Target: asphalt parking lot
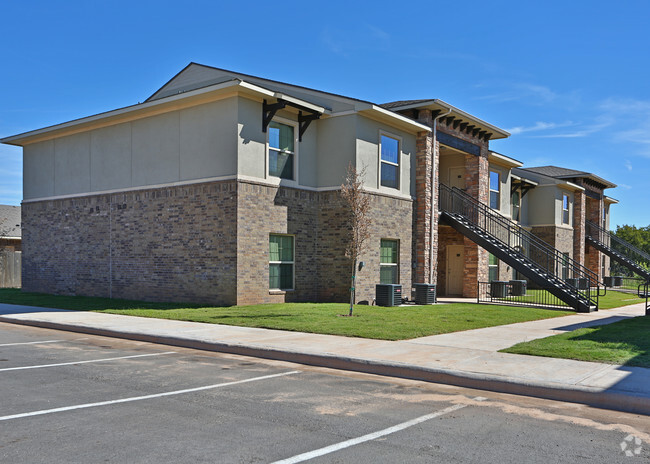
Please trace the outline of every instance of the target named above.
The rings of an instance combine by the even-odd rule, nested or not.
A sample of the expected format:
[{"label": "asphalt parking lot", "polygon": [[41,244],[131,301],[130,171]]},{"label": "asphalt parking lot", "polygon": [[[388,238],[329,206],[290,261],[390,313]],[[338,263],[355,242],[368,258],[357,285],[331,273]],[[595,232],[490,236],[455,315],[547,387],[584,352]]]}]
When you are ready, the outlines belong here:
[{"label": "asphalt parking lot", "polygon": [[650,419],[645,416],[598,410],[582,406],[361,374],[355,374],[280,362],[0,323],[0,463],[174,463],[371,462],[375,463],[486,462],[510,463],[587,462],[591,463],[646,462],[650,457]]}]

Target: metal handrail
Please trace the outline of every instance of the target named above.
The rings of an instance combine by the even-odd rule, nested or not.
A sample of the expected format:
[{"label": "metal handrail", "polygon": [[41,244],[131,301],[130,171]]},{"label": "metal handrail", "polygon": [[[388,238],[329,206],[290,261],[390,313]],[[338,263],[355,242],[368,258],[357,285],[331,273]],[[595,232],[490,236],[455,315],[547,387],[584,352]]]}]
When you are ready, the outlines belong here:
[{"label": "metal handrail", "polygon": [[[624,240],[612,234],[595,223],[587,220],[586,223],[587,228],[586,229],[588,235],[596,238],[599,242],[619,252],[629,259],[634,260],[628,253],[635,254],[639,258],[649,264],[650,264],[650,255],[644,251]],[[629,251],[627,253],[619,248],[619,249],[612,247],[612,242],[619,246],[624,250]]]},{"label": "metal handrail", "polygon": [[[476,226],[490,234],[513,251],[521,254],[530,261],[570,287],[576,288],[578,286],[565,281],[570,278],[587,280],[586,294],[576,289],[576,293],[580,293],[592,303],[597,305],[601,284],[596,273],[571,258],[566,256],[517,224],[501,215],[460,189],[452,188],[440,183],[440,209],[449,213],[460,214]],[[591,298],[591,287],[597,287],[596,298]]]}]

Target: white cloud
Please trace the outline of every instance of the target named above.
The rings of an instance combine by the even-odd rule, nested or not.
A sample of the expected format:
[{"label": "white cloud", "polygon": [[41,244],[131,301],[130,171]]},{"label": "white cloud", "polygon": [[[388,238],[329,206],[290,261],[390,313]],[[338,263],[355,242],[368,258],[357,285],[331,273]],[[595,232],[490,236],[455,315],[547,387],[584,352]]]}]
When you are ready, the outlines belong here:
[{"label": "white cloud", "polygon": [[386,51],[391,46],[391,35],[387,32],[380,28],[369,24],[364,24],[352,31],[346,30],[326,28],[321,33],[321,39],[327,48],[332,52],[346,57],[350,56],[350,52],[363,50]]},{"label": "white cloud", "polygon": [[612,125],[614,121],[612,120],[607,120],[588,125],[587,125],[570,132],[562,132],[553,134],[539,135],[533,137],[540,138],[575,138],[586,137],[598,132],[603,129]]},{"label": "white cloud", "polygon": [[633,171],[633,167],[631,162],[628,160],[627,159],[624,163],[624,165],[627,169],[629,172]]},{"label": "white cloud", "polygon": [[560,123],[546,122],[538,121],[532,126],[517,126],[512,128],[506,129],[511,135],[516,135],[527,132],[531,132],[547,130],[570,126],[574,124],[569,121],[564,123]]}]

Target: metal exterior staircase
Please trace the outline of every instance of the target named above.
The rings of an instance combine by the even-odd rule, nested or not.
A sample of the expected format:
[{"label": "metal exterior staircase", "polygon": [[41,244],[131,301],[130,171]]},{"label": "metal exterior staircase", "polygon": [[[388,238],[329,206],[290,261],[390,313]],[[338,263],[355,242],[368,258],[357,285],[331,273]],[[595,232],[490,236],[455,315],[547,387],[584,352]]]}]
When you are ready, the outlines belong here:
[{"label": "metal exterior staircase", "polygon": [[650,263],[650,255],[636,247],[612,234],[591,221],[586,221],[586,241],[595,248],[606,254],[619,263],[645,279],[646,281],[650,281],[650,271],[639,265],[639,262],[645,262]]},{"label": "metal exterior staircase", "polygon": [[[597,310],[600,285],[597,274],[564,255],[515,223],[502,216],[460,189],[440,184],[440,203],[441,219],[456,230],[512,267],[531,281],[543,288],[579,312],[589,312]],[[572,282],[585,282],[584,288],[580,289],[569,283],[566,279],[578,279]]]}]

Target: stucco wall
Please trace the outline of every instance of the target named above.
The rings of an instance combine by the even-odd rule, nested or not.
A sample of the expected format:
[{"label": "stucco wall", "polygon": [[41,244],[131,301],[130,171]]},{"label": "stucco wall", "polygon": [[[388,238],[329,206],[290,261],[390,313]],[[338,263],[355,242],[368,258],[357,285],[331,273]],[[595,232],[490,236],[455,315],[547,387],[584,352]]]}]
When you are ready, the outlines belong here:
[{"label": "stucco wall", "polygon": [[235,97],[89,131],[24,146],[24,199],[29,199],[112,190],[231,175],[236,174],[236,135],[232,132],[236,125],[237,103]]}]

